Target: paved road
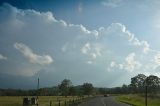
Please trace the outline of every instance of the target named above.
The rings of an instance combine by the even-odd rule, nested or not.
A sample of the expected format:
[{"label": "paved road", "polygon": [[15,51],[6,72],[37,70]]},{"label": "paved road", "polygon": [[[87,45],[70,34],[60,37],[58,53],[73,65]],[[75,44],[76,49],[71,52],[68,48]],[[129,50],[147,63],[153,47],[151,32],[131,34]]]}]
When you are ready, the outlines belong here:
[{"label": "paved road", "polygon": [[97,97],[83,103],[82,103],[79,105],[77,106],[132,106],[127,104],[126,104],[116,101],[115,97],[111,96],[112,97]]}]

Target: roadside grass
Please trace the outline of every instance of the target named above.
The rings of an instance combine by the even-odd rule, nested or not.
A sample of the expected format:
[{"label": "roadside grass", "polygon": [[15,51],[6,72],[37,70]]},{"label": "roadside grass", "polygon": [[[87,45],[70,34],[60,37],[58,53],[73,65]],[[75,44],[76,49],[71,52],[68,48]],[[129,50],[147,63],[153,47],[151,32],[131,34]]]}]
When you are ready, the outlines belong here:
[{"label": "roadside grass", "polygon": [[[145,97],[141,95],[135,94],[129,94],[127,95],[121,95],[117,96],[117,100],[121,102],[128,103],[126,104],[131,104],[133,106],[145,106]],[[160,98],[158,97],[156,98],[148,97],[148,106],[160,106]]]},{"label": "roadside grass", "polygon": [[0,96],[0,106],[22,106],[22,104],[23,98],[19,96]]},{"label": "roadside grass", "polygon": [[[67,102],[79,99],[81,99],[77,96],[68,96],[67,98],[63,96],[39,96],[39,106],[50,106],[50,101],[52,102],[52,106],[58,106],[59,102],[60,99],[61,106],[64,106],[66,100],[66,102]],[[23,104],[23,97],[27,97],[32,98],[28,96],[0,96],[0,106],[22,106]],[[88,96],[83,97],[85,98]]]}]

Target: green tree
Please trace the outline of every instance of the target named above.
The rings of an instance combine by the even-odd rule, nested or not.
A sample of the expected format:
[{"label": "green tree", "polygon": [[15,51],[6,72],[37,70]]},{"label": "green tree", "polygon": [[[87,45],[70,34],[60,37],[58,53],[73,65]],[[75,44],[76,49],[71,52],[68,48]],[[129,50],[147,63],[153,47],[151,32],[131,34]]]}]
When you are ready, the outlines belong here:
[{"label": "green tree", "polygon": [[84,95],[89,95],[93,93],[94,89],[93,85],[90,83],[84,83],[82,86],[83,91]]},{"label": "green tree", "polygon": [[72,82],[70,80],[66,79],[64,79],[59,86],[58,86],[61,93],[61,95],[65,96],[69,95],[69,90],[72,85]]},{"label": "green tree", "polygon": [[69,95],[75,96],[76,94],[77,96],[77,91],[75,87],[73,86],[72,85],[69,89]]},{"label": "green tree", "polygon": [[98,91],[100,94],[106,94],[106,88],[99,88]]},{"label": "green tree", "polygon": [[131,85],[130,85],[132,89],[132,92],[136,93],[140,92],[139,93],[144,91],[144,84],[146,77],[144,74],[138,74],[138,75],[132,78],[131,79]]},{"label": "green tree", "polygon": [[151,93],[155,93],[154,94],[156,93],[156,90],[157,92],[160,85],[160,78],[156,76],[152,75],[150,75],[150,76],[146,78],[146,83],[148,87],[148,91]]},{"label": "green tree", "polygon": [[123,84],[121,88],[122,93],[128,93],[129,91],[129,87],[127,85]]}]

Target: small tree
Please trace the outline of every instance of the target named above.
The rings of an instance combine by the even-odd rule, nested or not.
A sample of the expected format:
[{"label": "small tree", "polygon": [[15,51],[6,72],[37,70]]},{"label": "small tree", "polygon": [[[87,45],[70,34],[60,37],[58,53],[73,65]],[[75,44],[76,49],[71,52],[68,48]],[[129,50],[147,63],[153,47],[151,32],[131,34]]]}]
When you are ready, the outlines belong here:
[{"label": "small tree", "polygon": [[121,88],[122,93],[124,93],[125,94],[129,92],[129,89],[127,85],[123,84]]},{"label": "small tree", "polygon": [[72,85],[69,89],[69,95],[75,96],[76,94],[77,96],[77,91],[75,87],[73,86]]},{"label": "small tree", "polygon": [[90,83],[84,83],[82,86],[83,91],[84,95],[88,95],[88,96],[93,93],[94,89],[93,85]]},{"label": "small tree", "polygon": [[60,89],[61,95],[65,96],[69,95],[69,90],[72,85],[72,82],[70,80],[66,79],[65,79],[60,83],[62,84],[58,85],[59,89]]}]

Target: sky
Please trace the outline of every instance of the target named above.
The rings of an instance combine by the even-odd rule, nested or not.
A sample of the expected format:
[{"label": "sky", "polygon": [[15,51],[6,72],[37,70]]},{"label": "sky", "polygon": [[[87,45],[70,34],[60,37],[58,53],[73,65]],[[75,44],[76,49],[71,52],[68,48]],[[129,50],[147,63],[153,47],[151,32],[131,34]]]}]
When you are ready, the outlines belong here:
[{"label": "sky", "polygon": [[31,89],[36,88],[37,79],[40,78],[40,87],[48,87],[55,86],[60,83],[64,79],[70,79],[74,85],[80,85],[88,81],[97,87],[113,87],[120,86],[123,84],[129,84],[132,77],[140,73],[147,75],[155,75],[160,77],[160,9],[160,1],[158,0],[112,0],[66,0],[41,0],[2,0],[0,3],[0,88],[8,88]]}]

